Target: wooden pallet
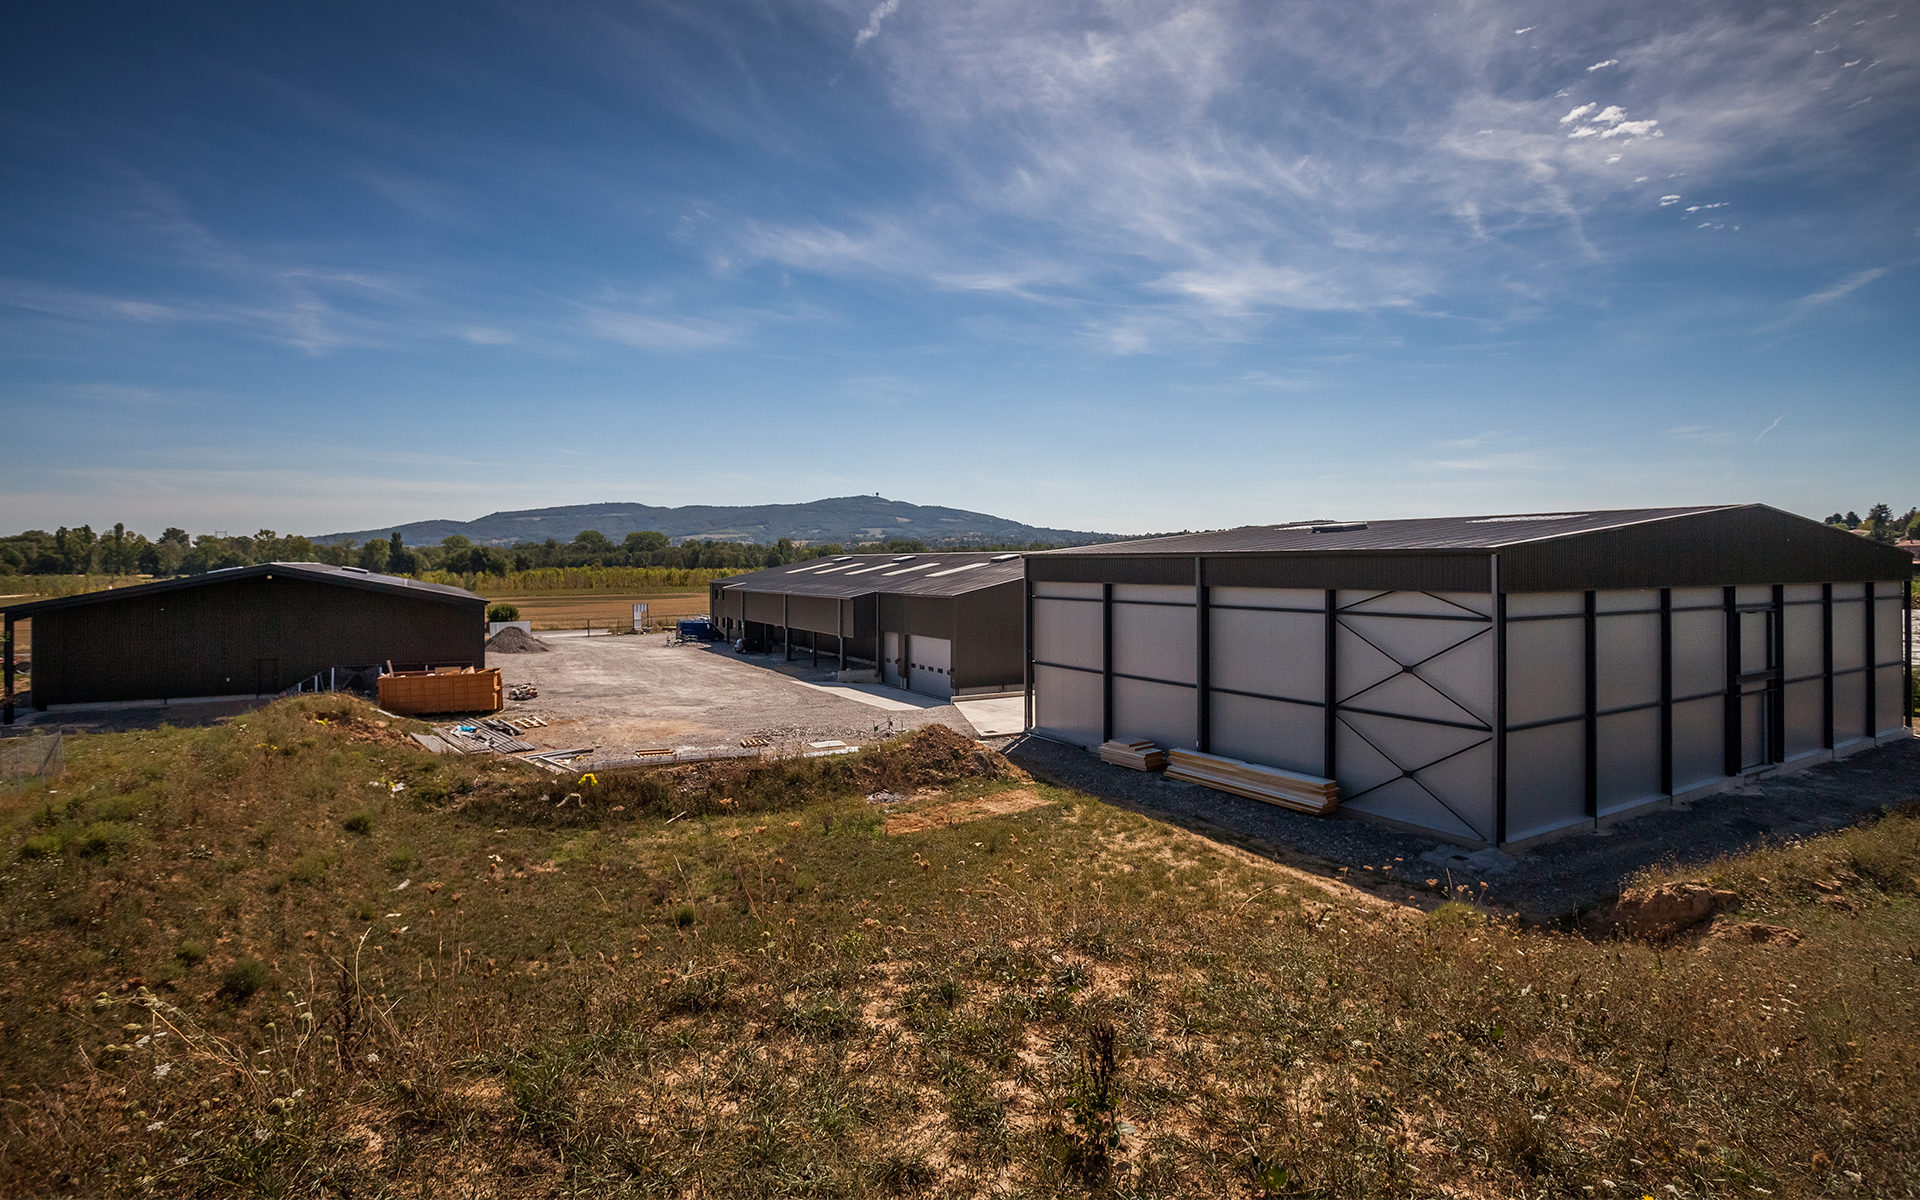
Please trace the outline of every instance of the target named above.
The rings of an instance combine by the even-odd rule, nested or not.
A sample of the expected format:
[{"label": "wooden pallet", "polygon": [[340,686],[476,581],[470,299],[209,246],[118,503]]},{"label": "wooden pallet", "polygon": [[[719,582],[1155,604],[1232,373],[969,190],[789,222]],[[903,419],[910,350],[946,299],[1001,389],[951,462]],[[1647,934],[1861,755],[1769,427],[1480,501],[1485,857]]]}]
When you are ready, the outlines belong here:
[{"label": "wooden pallet", "polygon": [[1142,739],[1129,741],[1112,740],[1102,744],[1099,749],[1101,761],[1142,771],[1160,770],[1168,765],[1168,753],[1149,740]]},{"label": "wooden pallet", "polygon": [[1179,749],[1169,751],[1166,778],[1189,782],[1314,815],[1322,815],[1333,810],[1338,805],[1338,786],[1336,781],[1223,757]]}]

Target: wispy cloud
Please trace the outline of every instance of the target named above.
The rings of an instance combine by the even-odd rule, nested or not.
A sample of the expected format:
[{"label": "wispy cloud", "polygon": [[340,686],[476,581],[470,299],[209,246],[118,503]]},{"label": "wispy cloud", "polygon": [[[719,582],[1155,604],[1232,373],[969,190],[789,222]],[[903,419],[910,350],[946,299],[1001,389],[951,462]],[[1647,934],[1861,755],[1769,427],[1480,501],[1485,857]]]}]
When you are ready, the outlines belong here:
[{"label": "wispy cloud", "polygon": [[1854,273],[1829,287],[1804,296],[1796,303],[1799,310],[1804,311],[1830,304],[1843,299],[1889,273],[1886,267],[1875,267]]},{"label": "wispy cloud", "polygon": [[740,326],[728,322],[696,317],[667,316],[646,312],[594,307],[582,312],[582,323],[585,329],[601,338],[640,349],[676,352],[708,350],[728,345],[738,340],[744,332]]},{"label": "wispy cloud", "polygon": [[884,21],[898,11],[901,0],[882,0],[871,12],[865,25],[856,35],[854,45],[856,49],[865,45],[877,36]]},{"label": "wispy cloud", "polygon": [[1785,413],[1776,418],[1763,429],[1760,432],[1754,439],[1756,443],[1762,440],[1782,423],[1785,418]]}]

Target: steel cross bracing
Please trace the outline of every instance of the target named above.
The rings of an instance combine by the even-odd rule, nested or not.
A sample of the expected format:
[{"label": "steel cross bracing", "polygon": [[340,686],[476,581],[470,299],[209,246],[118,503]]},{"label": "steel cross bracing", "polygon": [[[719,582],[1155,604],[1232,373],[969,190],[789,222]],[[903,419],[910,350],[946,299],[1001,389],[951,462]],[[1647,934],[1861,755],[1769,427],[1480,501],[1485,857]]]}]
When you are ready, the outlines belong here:
[{"label": "steel cross bracing", "polygon": [[[1334,719],[1375,751],[1400,773],[1343,798],[1343,802],[1350,802],[1406,778],[1471,830],[1478,827],[1420,779],[1418,774],[1493,741],[1493,727],[1448,692],[1420,673],[1420,668],[1493,632],[1493,618],[1430,592],[1419,593],[1469,615],[1479,627],[1443,647],[1408,663],[1380,645],[1342,617],[1348,614],[1386,619],[1423,619],[1413,614],[1355,613],[1355,609],[1391,593],[1383,590],[1333,610],[1330,615],[1336,626],[1345,630],[1393,663],[1399,670],[1343,697],[1330,696]],[[1359,714],[1409,720],[1483,732],[1487,736],[1416,766],[1408,766],[1339,713],[1344,706]],[[1470,719],[1456,722],[1353,707],[1350,702],[1402,676],[1411,678]]]}]

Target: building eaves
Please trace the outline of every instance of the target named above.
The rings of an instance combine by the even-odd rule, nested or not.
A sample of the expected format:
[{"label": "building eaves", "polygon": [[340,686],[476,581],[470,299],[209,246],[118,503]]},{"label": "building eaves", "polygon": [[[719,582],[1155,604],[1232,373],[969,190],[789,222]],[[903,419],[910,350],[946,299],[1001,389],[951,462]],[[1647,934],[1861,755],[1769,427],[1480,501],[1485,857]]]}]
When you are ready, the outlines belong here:
[{"label": "building eaves", "polygon": [[762,593],[844,598],[878,593],[929,596],[956,596],[1023,579],[1024,565],[1020,555],[1003,553],[926,553],[913,555],[872,555],[842,556],[764,570],[720,581],[722,589]]}]

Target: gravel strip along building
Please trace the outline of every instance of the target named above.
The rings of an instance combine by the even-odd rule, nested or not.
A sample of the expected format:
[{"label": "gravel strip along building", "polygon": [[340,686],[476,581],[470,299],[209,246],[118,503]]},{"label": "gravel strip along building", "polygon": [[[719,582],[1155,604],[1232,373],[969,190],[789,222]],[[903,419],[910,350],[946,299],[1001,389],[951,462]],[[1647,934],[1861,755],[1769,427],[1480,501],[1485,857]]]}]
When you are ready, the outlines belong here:
[{"label": "gravel strip along building", "polygon": [[[5,628],[31,619],[33,640],[32,702],[36,708],[72,703],[272,695],[328,669],[393,663],[398,666],[484,666],[485,599],[461,589],[323,564],[278,562],[22,604],[4,609]],[[6,663],[7,694],[11,695],[12,661]]]},{"label": "gravel strip along building", "polygon": [[1132,737],[1338,780],[1342,808],[1470,844],[1509,846],[1598,824],[1788,765],[1811,764],[1910,733],[1908,606],[1914,567],[1906,553],[1760,505],[1254,527],[1066,549],[1027,557],[1029,728],[1038,735],[1088,747]]},{"label": "gravel strip along building", "polygon": [[710,585],[710,617],[724,636],[781,647],[788,660],[796,653],[877,668],[884,683],[940,697],[1017,692],[1023,688],[1023,567],[1019,553],[923,553],[835,556],[718,580]]}]

